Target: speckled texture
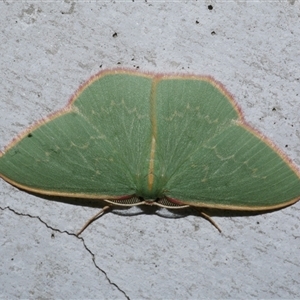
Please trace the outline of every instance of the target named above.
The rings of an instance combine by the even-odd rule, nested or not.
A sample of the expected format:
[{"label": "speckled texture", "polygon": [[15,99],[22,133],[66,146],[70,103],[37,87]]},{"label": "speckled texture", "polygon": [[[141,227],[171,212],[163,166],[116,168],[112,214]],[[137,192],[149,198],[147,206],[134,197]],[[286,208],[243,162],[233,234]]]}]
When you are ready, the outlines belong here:
[{"label": "speckled texture", "polygon": [[[25,3],[4,0],[0,5],[2,30],[0,34],[1,59],[0,142],[1,150],[18,133],[42,117],[64,106],[77,87],[93,74],[102,69],[117,67],[138,68],[143,71],[187,73],[211,75],[224,84],[242,108],[247,121],[271,139],[299,166],[300,162],[299,122],[300,94],[300,29],[297,25],[300,17],[299,2],[203,2],[199,1],[181,2],[88,2],[66,1],[62,3],[29,1]],[[0,180],[0,242],[1,246],[0,279],[0,297],[8,299],[17,298],[76,298],[142,299],[251,298],[298,298],[300,291],[300,260],[297,249],[300,245],[300,203],[280,211],[258,216],[238,217],[214,217],[224,233],[220,234],[208,222],[195,215],[178,218],[159,217],[158,213],[133,215],[125,211],[121,214],[107,214],[87,228],[80,240],[73,235],[98,209],[49,201],[20,191]]]}]

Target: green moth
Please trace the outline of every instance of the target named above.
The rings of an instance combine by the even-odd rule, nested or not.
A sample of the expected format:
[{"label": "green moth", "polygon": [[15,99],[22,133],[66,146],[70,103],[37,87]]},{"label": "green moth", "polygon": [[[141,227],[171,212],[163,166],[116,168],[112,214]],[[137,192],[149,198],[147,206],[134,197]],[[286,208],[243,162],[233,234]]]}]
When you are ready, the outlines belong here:
[{"label": "green moth", "polygon": [[65,108],[32,126],[11,142],[0,155],[0,176],[9,183],[27,191],[48,195],[97,199],[118,205],[138,205],[143,204],[163,206],[169,208],[195,207],[237,210],[262,211],[280,208],[294,203],[300,199],[300,173],[296,166],[270,141],[244,122],[243,115],[231,96],[220,83],[209,77],[147,74],[123,70],[103,71],[94,76],[78,89]]}]

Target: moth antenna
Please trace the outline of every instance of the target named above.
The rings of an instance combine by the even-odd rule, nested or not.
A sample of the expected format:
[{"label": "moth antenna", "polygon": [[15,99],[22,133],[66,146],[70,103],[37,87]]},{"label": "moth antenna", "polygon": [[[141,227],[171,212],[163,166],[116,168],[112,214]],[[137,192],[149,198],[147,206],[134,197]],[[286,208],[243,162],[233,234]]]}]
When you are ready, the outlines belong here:
[{"label": "moth antenna", "polygon": [[106,206],[102,208],[98,213],[88,220],[78,233],[75,235],[78,236],[93,222],[105,213],[107,213],[105,212],[111,208],[111,206]]},{"label": "moth antenna", "polygon": [[221,233],[222,233],[222,231],[215,221],[207,214],[199,210],[198,210],[201,216],[203,217],[207,220]]}]

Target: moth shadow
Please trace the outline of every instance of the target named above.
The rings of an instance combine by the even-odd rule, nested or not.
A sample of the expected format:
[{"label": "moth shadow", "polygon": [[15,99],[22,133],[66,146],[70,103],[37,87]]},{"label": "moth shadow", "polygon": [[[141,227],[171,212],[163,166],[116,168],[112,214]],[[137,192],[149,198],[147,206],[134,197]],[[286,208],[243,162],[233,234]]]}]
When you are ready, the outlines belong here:
[{"label": "moth shadow", "polygon": [[[160,217],[173,219],[182,218],[186,217],[190,215],[203,217],[202,212],[210,217],[243,217],[259,215],[270,213],[282,209],[280,208],[271,210],[255,211],[232,210],[209,208],[191,207],[176,209],[162,208],[158,206],[154,205],[139,205],[137,210],[131,210],[132,207],[124,206],[112,205],[108,204],[112,207],[111,208],[110,212],[122,216],[135,216],[144,214],[147,215],[156,215]],[[104,201],[99,199],[95,199],[77,198],[57,196],[51,196],[43,195],[35,193],[29,193],[35,196],[46,200],[63,203],[71,205],[88,207],[93,208],[99,208],[99,211],[108,205]]]}]

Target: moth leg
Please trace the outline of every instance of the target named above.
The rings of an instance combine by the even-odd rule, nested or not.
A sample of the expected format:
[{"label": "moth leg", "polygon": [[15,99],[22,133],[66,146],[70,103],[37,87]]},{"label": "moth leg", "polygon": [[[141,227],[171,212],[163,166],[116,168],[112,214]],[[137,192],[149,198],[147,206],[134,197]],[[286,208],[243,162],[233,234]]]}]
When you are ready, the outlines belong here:
[{"label": "moth leg", "polygon": [[200,215],[210,222],[221,234],[222,231],[215,221],[208,215],[205,213],[199,210]]},{"label": "moth leg", "polygon": [[108,210],[112,207],[108,205],[104,207],[103,207],[98,213],[88,220],[78,233],[75,235],[78,236],[93,222],[101,216]]}]

